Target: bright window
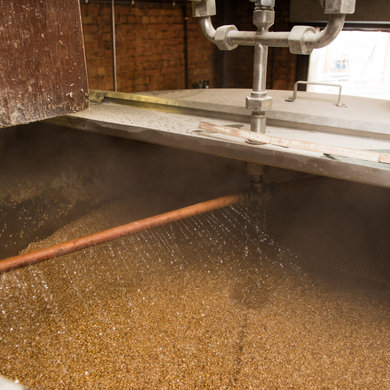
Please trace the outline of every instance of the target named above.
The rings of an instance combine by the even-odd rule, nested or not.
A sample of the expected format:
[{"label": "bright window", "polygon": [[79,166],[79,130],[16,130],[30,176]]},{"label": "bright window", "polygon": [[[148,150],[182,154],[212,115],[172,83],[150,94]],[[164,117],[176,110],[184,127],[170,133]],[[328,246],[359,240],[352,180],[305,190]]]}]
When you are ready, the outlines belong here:
[{"label": "bright window", "polygon": [[[373,98],[390,100],[390,33],[385,32],[361,31],[342,31],[333,43],[322,49],[314,50],[310,57],[309,74],[308,80],[312,81],[342,84],[343,88],[343,95],[349,95],[369,97]],[[327,87],[315,86],[308,86],[308,91],[326,93],[337,93],[337,89]]]}]

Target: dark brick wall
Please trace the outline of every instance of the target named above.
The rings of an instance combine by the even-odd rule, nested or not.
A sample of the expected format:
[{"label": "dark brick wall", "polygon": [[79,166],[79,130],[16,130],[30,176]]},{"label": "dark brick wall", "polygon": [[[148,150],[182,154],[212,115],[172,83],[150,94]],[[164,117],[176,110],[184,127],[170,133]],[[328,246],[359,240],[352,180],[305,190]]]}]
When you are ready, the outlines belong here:
[{"label": "dark brick wall", "polygon": [[[188,82],[189,86],[203,79],[209,80],[212,87],[216,87],[216,48],[204,39],[196,20],[186,17],[186,13],[181,6],[173,7],[171,3],[166,5],[146,5],[134,3],[136,5],[116,5],[116,38],[118,90],[127,92],[148,90],[181,89],[186,87],[186,57],[188,65]],[[81,5],[90,89],[113,89],[112,74],[111,13],[110,5],[89,3]],[[187,16],[192,15],[188,7]],[[185,37],[187,29],[187,43]]]},{"label": "dark brick wall", "polygon": [[89,87],[93,89],[112,89],[112,57],[111,34],[111,20],[110,7],[103,5],[91,5],[81,5],[84,38],[87,64]]},{"label": "dark brick wall", "polygon": [[[288,48],[270,48],[269,53],[269,63],[268,74],[269,76],[267,80],[268,87],[274,89],[293,89],[295,79],[297,59],[296,55],[290,53]],[[289,23],[289,18],[290,0],[277,0],[275,10],[275,24],[272,28],[273,31],[288,31],[292,28]]]},{"label": "dark brick wall", "polygon": [[[181,89],[203,80],[209,80],[211,87],[223,86],[233,88],[250,88],[252,83],[253,47],[241,47],[231,52],[221,53],[203,37],[196,19],[192,18],[189,4],[184,11],[182,6],[173,7],[171,3],[156,5],[137,3],[133,6],[129,5],[116,5],[116,33],[118,90],[128,92],[148,90]],[[111,17],[110,4],[82,3],[81,6],[90,89],[113,89],[112,74]],[[296,56],[290,54],[288,49],[270,49],[267,84],[268,88],[283,89],[291,89],[295,78]],[[223,23],[234,24],[241,30],[254,30],[252,19],[253,3],[247,0],[219,0],[216,26]],[[277,0],[276,5],[276,22],[273,30],[289,30],[289,0]],[[226,5],[225,13],[221,7],[222,3]]]}]

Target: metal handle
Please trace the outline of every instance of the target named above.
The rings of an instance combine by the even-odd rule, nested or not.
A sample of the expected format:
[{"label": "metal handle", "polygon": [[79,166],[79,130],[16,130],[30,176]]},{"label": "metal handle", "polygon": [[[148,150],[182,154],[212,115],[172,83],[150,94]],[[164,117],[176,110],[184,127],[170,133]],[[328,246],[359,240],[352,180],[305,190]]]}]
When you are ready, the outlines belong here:
[{"label": "metal handle", "polygon": [[298,91],[298,86],[299,84],[306,85],[314,85],[327,86],[340,88],[339,89],[338,99],[336,105],[338,107],[347,107],[347,105],[343,103],[341,103],[342,93],[342,85],[338,84],[324,83],[319,82],[301,81],[297,81],[294,85],[294,87],[293,96],[285,100],[288,102],[293,102],[296,100]]}]

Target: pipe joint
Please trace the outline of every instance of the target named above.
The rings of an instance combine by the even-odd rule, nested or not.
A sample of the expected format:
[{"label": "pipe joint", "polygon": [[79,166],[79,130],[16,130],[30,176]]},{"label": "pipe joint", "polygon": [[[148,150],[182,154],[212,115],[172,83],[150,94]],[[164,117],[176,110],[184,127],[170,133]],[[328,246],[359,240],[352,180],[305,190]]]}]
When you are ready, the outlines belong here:
[{"label": "pipe joint", "polygon": [[254,3],[256,8],[265,9],[273,9],[275,6],[275,0],[249,0]]},{"label": "pipe joint", "polygon": [[215,0],[191,0],[192,2],[192,11],[193,17],[207,17],[216,15],[216,7]]},{"label": "pipe joint", "polygon": [[211,21],[211,19],[208,15],[207,17],[204,17],[200,18],[200,26],[203,34],[211,43],[215,44],[215,40],[216,30],[215,30]]},{"label": "pipe joint", "polygon": [[262,92],[258,92],[252,91],[250,97],[249,95],[246,99],[246,108],[251,111],[254,112],[265,112],[271,109],[272,107],[272,97],[269,96],[266,91]]},{"label": "pipe joint", "polygon": [[273,10],[263,9],[255,9],[254,13],[253,14],[253,23],[257,28],[260,31],[266,31],[274,24],[275,18],[275,13]]},{"label": "pipe joint", "polygon": [[324,9],[325,14],[353,14],[355,11],[356,0],[320,0],[321,5],[325,8]]},{"label": "pipe joint", "polygon": [[233,31],[238,31],[237,27],[233,25],[226,25],[218,28],[217,28],[214,39],[216,46],[221,50],[232,50],[238,47],[238,44],[232,42],[229,38],[229,34]]},{"label": "pipe joint", "polygon": [[306,36],[309,34],[316,34],[316,30],[312,27],[308,26],[294,26],[291,31],[288,37],[288,45],[291,53],[294,54],[306,55],[312,52],[313,48],[308,46],[307,43]]},{"label": "pipe joint", "polygon": [[306,26],[294,26],[288,37],[288,45],[292,54],[310,54],[313,49],[324,47],[328,45],[338,36],[344,25],[345,19],[345,15],[330,15],[327,26],[321,32],[312,27]]},{"label": "pipe joint", "polygon": [[309,50],[311,50],[324,47],[330,44],[338,35],[342,30],[344,25],[345,19],[345,15],[330,15],[329,20],[327,25],[324,29],[320,31],[316,31],[314,34],[308,31],[303,38],[305,44]]}]

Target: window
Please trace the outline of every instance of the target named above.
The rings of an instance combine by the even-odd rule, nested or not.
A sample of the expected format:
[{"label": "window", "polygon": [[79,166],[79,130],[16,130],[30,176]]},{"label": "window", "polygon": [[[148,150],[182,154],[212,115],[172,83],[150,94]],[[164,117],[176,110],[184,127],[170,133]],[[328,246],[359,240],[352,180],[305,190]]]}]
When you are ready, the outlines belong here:
[{"label": "window", "polygon": [[[390,33],[386,32],[372,31],[343,31],[331,45],[322,49],[314,50],[310,57],[309,72],[309,81],[335,83],[343,85],[343,95],[349,95],[369,97],[373,98],[390,100]],[[308,91],[326,93],[337,93],[336,89],[330,87],[312,86],[308,86]]]}]

